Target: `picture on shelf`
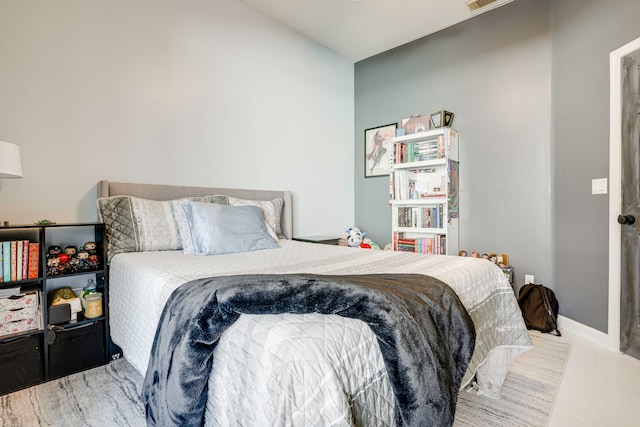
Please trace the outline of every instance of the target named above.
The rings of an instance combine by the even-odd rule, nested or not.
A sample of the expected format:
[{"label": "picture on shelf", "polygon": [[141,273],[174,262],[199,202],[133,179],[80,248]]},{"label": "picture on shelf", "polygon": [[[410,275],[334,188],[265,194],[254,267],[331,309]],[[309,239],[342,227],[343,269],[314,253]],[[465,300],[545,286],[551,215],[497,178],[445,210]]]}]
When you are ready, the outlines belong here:
[{"label": "picture on shelf", "polygon": [[389,175],[391,168],[391,155],[393,147],[393,142],[396,131],[397,123],[371,128],[365,130],[365,178],[379,176]]},{"label": "picture on shelf", "polygon": [[444,110],[440,110],[430,115],[431,124],[432,128],[449,127],[451,126],[454,118],[454,113]]},{"label": "picture on shelf", "polygon": [[439,112],[433,113],[430,115],[431,125],[433,129],[442,127],[442,111],[437,111]]},{"label": "picture on shelf", "polygon": [[454,113],[448,111],[444,111],[444,126],[447,127],[451,127],[453,121],[454,115]]}]

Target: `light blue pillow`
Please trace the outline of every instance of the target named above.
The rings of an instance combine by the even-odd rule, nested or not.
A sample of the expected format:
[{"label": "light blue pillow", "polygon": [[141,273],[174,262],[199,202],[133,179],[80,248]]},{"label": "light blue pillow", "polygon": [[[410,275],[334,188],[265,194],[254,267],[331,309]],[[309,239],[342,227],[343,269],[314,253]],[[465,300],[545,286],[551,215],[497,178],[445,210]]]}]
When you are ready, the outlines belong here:
[{"label": "light blue pillow", "polygon": [[189,202],[183,205],[191,233],[195,255],[207,255],[253,251],[257,250],[278,248],[277,244],[268,232],[261,208],[254,206],[232,206],[195,202]]}]

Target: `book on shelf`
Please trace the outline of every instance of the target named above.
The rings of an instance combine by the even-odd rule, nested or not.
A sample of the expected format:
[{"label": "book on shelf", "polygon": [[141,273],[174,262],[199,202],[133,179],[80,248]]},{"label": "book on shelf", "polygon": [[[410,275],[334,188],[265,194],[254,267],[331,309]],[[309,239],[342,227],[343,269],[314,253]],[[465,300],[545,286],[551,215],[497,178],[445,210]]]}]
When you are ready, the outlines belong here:
[{"label": "book on shelf", "polygon": [[11,282],[11,242],[9,241],[2,242],[3,260],[3,282]]},{"label": "book on shelf", "polygon": [[10,274],[10,280],[13,281],[17,281],[17,241],[10,241],[10,254],[11,259]]},{"label": "book on shelf", "polygon": [[445,136],[442,135],[438,136],[438,158],[443,158],[448,156],[449,155],[448,151],[448,147],[446,146],[444,137]]},{"label": "book on shelf", "polygon": [[394,250],[399,251],[420,253],[427,254],[446,254],[446,235],[429,235],[422,237],[405,237],[403,233],[399,232],[393,232]]},{"label": "book on shelf", "polygon": [[420,207],[412,206],[402,207],[397,207],[396,214],[396,222],[398,227],[419,228],[443,228],[444,222],[444,204],[440,203],[430,207]]},{"label": "book on shelf", "polygon": [[395,194],[394,177],[395,173],[394,175],[393,169],[390,174],[389,189],[390,200],[395,200]]},{"label": "book on shelf", "polygon": [[28,246],[29,253],[28,258],[27,279],[34,279],[38,278],[39,274],[39,265],[40,247],[40,243],[36,242],[30,242]]},{"label": "book on shelf", "polygon": [[23,261],[22,272],[22,280],[27,280],[28,278],[29,256],[29,246],[30,242],[27,240],[23,240],[23,253],[22,257]]},{"label": "book on shelf", "polygon": [[18,240],[17,242],[16,240],[16,281],[20,281],[23,280],[23,253],[24,243],[22,240]]},{"label": "book on shelf", "polygon": [[408,163],[431,160],[440,159],[445,158],[448,154],[448,147],[446,146],[444,136],[441,135],[436,138],[417,142],[403,142],[395,144],[395,150],[394,154],[396,163]]}]

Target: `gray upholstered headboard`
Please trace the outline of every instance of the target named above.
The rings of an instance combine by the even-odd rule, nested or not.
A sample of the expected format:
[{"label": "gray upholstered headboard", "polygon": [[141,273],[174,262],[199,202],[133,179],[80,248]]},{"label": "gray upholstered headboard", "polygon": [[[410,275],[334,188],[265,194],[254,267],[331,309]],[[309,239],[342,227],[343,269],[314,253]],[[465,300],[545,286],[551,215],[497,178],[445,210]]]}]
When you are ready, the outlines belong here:
[{"label": "gray upholstered headboard", "polygon": [[292,238],[293,231],[292,216],[292,206],[291,191],[252,190],[206,187],[146,184],[118,182],[112,182],[103,180],[98,183],[98,197],[105,197],[121,195],[126,195],[155,200],[170,200],[188,196],[223,195],[252,200],[270,200],[278,198],[282,198],[284,201],[283,213],[281,223],[283,235],[288,239]]}]

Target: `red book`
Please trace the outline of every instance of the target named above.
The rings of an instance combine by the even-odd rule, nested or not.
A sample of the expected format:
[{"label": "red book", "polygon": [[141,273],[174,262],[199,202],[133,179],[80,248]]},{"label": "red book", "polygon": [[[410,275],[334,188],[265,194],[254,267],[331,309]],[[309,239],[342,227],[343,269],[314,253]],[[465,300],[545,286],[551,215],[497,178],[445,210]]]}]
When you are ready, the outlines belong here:
[{"label": "red book", "polygon": [[28,276],[27,274],[28,279],[34,279],[38,278],[39,272],[39,263],[40,247],[40,243],[35,242],[31,242],[29,245],[28,268]]},{"label": "red book", "polygon": [[412,238],[413,239],[405,238],[399,238],[397,241],[398,243],[403,244],[407,244],[414,245],[416,241],[416,239]]}]

